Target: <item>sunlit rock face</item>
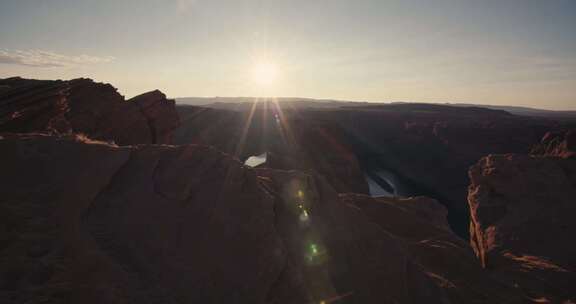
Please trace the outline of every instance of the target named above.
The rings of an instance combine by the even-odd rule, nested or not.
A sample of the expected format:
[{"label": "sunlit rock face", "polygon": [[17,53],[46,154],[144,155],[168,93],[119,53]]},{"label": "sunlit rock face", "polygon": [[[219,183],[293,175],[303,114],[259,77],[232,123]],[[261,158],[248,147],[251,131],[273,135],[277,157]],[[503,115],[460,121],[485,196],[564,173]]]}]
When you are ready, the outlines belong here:
[{"label": "sunlit rock face", "polygon": [[0,188],[0,208],[4,233],[0,261],[2,276],[0,291],[7,303],[182,303],[327,303],[339,300],[346,303],[476,303],[495,302],[524,303],[525,298],[512,285],[496,282],[482,270],[468,245],[450,232],[442,218],[446,211],[436,202],[422,198],[403,200],[376,200],[364,195],[339,195],[324,178],[295,171],[248,168],[235,159],[212,148],[198,145],[178,146],[143,145],[131,147],[120,147],[79,137],[13,134],[0,138],[0,183],[11,186]]},{"label": "sunlit rock face", "polygon": [[533,156],[509,154],[487,156],[470,169],[471,184],[469,190],[469,200],[471,216],[470,232],[472,245],[478,257],[487,270],[509,280],[513,280],[526,294],[535,299],[543,299],[553,303],[568,303],[564,301],[576,299],[576,292],[574,288],[576,265],[576,245],[570,240],[576,233],[576,226],[574,222],[576,189],[576,159],[563,159],[556,156]]},{"label": "sunlit rock face", "polygon": [[576,158],[576,130],[566,130],[564,131],[552,132],[548,132],[543,138],[539,144],[535,145],[532,149],[531,154],[536,155],[555,157],[566,158]]},{"label": "sunlit rock face", "polygon": [[172,142],[172,133],[179,125],[179,119],[175,109],[174,101],[166,99],[165,95],[158,91],[150,92],[133,98],[127,101],[109,84],[97,83],[89,79],[77,79],[69,81],[49,81],[31,80],[19,78],[0,79],[0,132],[24,132],[81,133],[95,139],[110,141],[123,145],[146,143],[168,144]]}]

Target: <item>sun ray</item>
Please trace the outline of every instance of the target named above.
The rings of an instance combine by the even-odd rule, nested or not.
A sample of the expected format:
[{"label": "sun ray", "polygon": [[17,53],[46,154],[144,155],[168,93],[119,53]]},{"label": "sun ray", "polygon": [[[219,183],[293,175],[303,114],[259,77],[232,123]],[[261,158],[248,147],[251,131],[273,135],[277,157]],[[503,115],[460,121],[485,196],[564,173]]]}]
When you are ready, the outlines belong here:
[{"label": "sun ray", "polygon": [[285,143],[286,143],[289,148],[294,148],[294,144],[295,142],[293,134],[291,128],[285,115],[281,107],[277,98],[272,98],[272,102],[276,110],[277,119],[278,125],[279,127]]},{"label": "sun ray", "polygon": [[248,133],[249,130],[252,123],[252,120],[258,104],[260,100],[258,99],[260,98],[255,98],[255,99],[252,104],[249,114],[244,124],[241,135],[237,143],[237,146],[235,151],[235,155],[238,159],[242,156],[243,150]]}]

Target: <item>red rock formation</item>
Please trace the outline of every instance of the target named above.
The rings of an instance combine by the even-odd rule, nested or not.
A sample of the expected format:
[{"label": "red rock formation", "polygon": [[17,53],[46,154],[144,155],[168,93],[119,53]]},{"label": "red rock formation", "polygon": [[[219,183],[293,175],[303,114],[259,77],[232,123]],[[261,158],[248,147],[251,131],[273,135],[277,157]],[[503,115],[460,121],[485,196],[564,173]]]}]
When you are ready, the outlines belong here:
[{"label": "red rock formation", "polygon": [[576,227],[574,223],[576,188],[576,160],[553,157],[532,156],[508,154],[487,156],[470,169],[471,184],[469,190],[469,200],[471,216],[470,234],[472,246],[483,265],[491,271],[507,280],[512,281],[533,298],[556,303],[576,299],[576,292],[574,288],[576,265],[576,245],[569,240],[576,234]]},{"label": "red rock formation", "polygon": [[177,129],[180,125],[180,121],[175,108],[175,101],[166,99],[166,95],[159,91],[155,90],[132,98],[128,101],[136,104],[145,118],[150,129],[150,133],[152,136],[152,143],[173,143],[173,131]]},{"label": "red rock formation", "polygon": [[[337,194],[362,187],[357,155],[402,167],[403,174],[431,186],[446,183],[441,193],[450,193],[460,185],[456,173],[474,155],[491,149],[524,148],[540,127],[521,132],[511,145],[502,139],[519,126],[533,126],[521,119],[508,122],[510,115],[481,110],[475,121],[466,110],[454,110],[439,118],[419,108],[413,113],[389,113],[376,109],[328,112],[291,112],[272,128],[266,111],[242,116],[196,109],[184,120],[205,126],[182,134],[193,134],[190,140],[204,143],[212,141],[222,150],[238,156],[270,147],[279,168],[304,168],[309,172],[246,168],[234,158],[205,145],[149,145],[118,146],[75,135],[0,133],[0,254],[0,299],[2,303],[323,303],[336,302],[369,303],[574,303],[575,247],[565,239],[576,232],[573,224],[576,164],[565,151],[573,151],[571,137],[567,135],[560,141],[546,141],[543,156],[489,156],[471,169],[470,197],[472,248],[446,228],[446,210],[434,200],[421,197],[406,199],[374,199],[360,194]],[[83,79],[68,81],[35,81],[14,78],[0,81],[0,131],[67,133],[80,132],[97,139],[112,140],[122,145],[170,142],[172,131],[178,124],[173,103],[157,90],[125,101],[112,86]],[[262,138],[274,138],[272,142],[256,145]],[[477,141],[464,137],[477,134]]]},{"label": "red rock formation", "polygon": [[9,78],[0,81],[0,126],[0,130],[24,132],[51,130],[59,132],[65,132],[70,130],[70,125],[65,116],[69,109],[69,106],[66,99],[69,89],[62,81],[47,81],[29,80],[18,78]]},{"label": "red rock formation", "polygon": [[531,152],[532,154],[537,155],[565,158],[576,158],[576,130],[567,130],[569,131],[549,132],[545,135],[540,143],[534,146]]},{"label": "red rock formation", "polygon": [[0,80],[0,86],[4,87],[0,92],[0,132],[26,132],[83,133],[94,139],[113,141],[121,145],[126,145],[144,143],[156,143],[167,144],[171,143],[172,132],[179,126],[179,119],[175,109],[174,101],[166,99],[165,95],[157,91],[150,92],[125,101],[115,88],[108,84],[96,83],[89,79],[77,79],[69,81],[45,81],[29,80],[18,78]]},{"label": "red rock formation", "polygon": [[[336,301],[356,303],[477,303],[493,302],[525,303],[526,298],[511,286],[494,280],[483,272],[465,243],[452,235],[439,220],[443,208],[431,201],[425,203],[429,207],[422,209],[409,201],[373,200],[365,196],[349,195],[339,196],[324,179],[298,172],[247,168],[234,159],[211,148],[197,145],[179,146],[147,145],[120,147],[76,137],[67,138],[30,134],[26,135],[5,135],[0,141],[0,183],[11,187],[0,187],[1,246],[0,251],[0,295],[10,303],[68,302],[75,303],[314,303]],[[413,211],[427,216],[420,219]]]}]

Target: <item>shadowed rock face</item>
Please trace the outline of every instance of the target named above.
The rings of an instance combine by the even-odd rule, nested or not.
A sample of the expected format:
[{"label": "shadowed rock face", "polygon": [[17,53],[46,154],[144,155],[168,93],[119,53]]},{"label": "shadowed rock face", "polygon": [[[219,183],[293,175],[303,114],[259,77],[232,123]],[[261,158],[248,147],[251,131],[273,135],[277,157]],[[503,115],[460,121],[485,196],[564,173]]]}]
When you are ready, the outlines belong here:
[{"label": "shadowed rock face", "polygon": [[345,132],[334,125],[313,119],[291,120],[301,113],[290,110],[280,111],[270,103],[255,105],[254,111],[240,112],[190,106],[178,106],[178,111],[183,125],[175,133],[175,144],[199,143],[214,146],[220,150],[244,160],[251,156],[267,153],[269,157],[264,167],[279,169],[307,170],[314,171],[324,176],[338,192],[345,192],[368,193],[368,186],[365,180],[360,164],[347,141]]},{"label": "shadowed rock face", "polygon": [[11,303],[58,303],[62,301],[76,303],[305,303],[339,299],[344,303],[476,303],[493,302],[524,303],[525,298],[517,290],[486,275],[474,258],[469,246],[449,232],[440,218],[445,210],[433,201],[421,198],[409,200],[376,200],[360,195],[339,196],[324,179],[298,172],[266,169],[250,169],[225,154],[204,146],[149,146],[119,147],[72,137],[31,135],[6,135],[0,141],[0,183],[12,185],[0,189],[0,203],[3,231],[0,264],[2,271],[0,294]]},{"label": "shadowed rock face", "polygon": [[[238,162],[208,147],[143,146],[124,148],[95,143],[83,143],[73,139],[31,135],[1,139],[2,184],[9,184],[13,187],[2,187],[0,198],[8,233],[2,252],[3,270],[14,275],[4,278],[2,290],[12,303],[39,302],[46,298],[49,302],[68,301],[74,303],[199,303],[230,302],[263,303],[271,285],[282,270],[286,254],[274,227],[273,199],[259,188],[255,174],[241,167]],[[36,267],[47,272],[42,278],[35,278]],[[25,172],[37,172],[31,177]]]},{"label": "shadowed rock face", "polygon": [[172,142],[172,133],[179,125],[179,119],[175,109],[174,101],[166,99],[165,95],[158,91],[150,92],[125,101],[115,88],[108,84],[96,83],[89,79],[77,79],[69,81],[50,81],[30,80],[18,78],[0,79],[0,132],[42,132],[65,133],[83,133],[94,139],[113,141],[121,145],[148,143],[168,144]]},{"label": "shadowed rock face", "polygon": [[[83,79],[68,81],[39,81],[15,78],[0,80],[0,210],[0,303],[441,303],[576,303],[573,285],[576,250],[569,240],[576,232],[573,224],[576,168],[571,132],[547,135],[530,155],[488,155],[470,170],[469,194],[471,245],[454,235],[445,219],[455,201],[440,202],[426,197],[375,199],[355,192],[366,192],[361,171],[370,167],[390,169],[444,198],[461,190],[460,170],[473,158],[483,153],[526,149],[549,123],[517,118],[504,112],[479,109],[447,109],[443,106],[401,105],[317,111],[286,109],[281,113],[262,104],[263,110],[243,113],[197,108],[180,111],[185,127],[175,132],[175,142],[192,141],[191,145],[170,146],[173,131],[178,125],[173,103],[157,90],[125,101],[112,86]],[[267,166],[253,170],[244,166],[236,159],[269,151]],[[90,139],[114,140],[118,145]]]},{"label": "shadowed rock face", "polygon": [[270,152],[266,167],[285,169],[312,170],[326,177],[330,184],[339,192],[369,193],[363,172],[383,170],[393,172],[413,189],[411,195],[424,195],[434,197],[448,208],[451,228],[463,238],[467,238],[469,221],[467,206],[468,168],[485,155],[493,153],[526,153],[549,130],[555,127],[555,122],[512,115],[506,112],[472,107],[465,108],[436,105],[400,104],[396,105],[347,107],[324,110],[286,107],[281,110],[271,102],[260,102],[254,105],[254,112],[247,103],[242,112],[184,106],[177,108],[182,117],[182,127],[177,130],[175,142],[181,144],[195,142],[208,144],[244,159],[251,155],[259,155],[265,151]]},{"label": "shadowed rock face", "polygon": [[[490,271],[515,282],[533,298],[542,298],[554,303],[565,303],[561,301],[576,298],[576,291],[572,282],[576,282],[576,247],[571,240],[576,233],[576,227],[574,223],[576,188],[576,160],[553,157],[518,155],[490,155],[480,160],[470,171],[471,184],[469,190],[469,200],[471,215],[470,231],[471,235],[471,243],[482,264]],[[536,277],[541,281],[533,281]]]}]

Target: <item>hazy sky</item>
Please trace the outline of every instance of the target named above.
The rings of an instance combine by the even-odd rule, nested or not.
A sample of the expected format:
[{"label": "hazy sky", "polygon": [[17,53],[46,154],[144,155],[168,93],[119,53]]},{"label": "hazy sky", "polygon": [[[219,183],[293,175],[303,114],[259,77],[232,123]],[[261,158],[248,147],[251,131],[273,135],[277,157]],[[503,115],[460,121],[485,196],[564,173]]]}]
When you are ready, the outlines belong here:
[{"label": "hazy sky", "polygon": [[[19,76],[48,79],[86,77],[112,84],[129,97],[157,87],[171,97],[188,96],[244,96],[267,95],[378,101],[429,101],[521,105],[555,109],[576,109],[576,0],[263,0],[0,0],[0,77]],[[256,81],[254,71],[264,63],[274,68],[274,81]]]}]

